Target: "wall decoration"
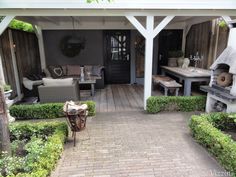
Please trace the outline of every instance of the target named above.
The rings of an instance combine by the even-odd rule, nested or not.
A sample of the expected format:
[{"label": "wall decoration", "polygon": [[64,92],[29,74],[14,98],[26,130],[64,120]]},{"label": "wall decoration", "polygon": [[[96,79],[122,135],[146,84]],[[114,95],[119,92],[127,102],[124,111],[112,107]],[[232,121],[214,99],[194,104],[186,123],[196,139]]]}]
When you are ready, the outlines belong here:
[{"label": "wall decoration", "polygon": [[74,57],[78,55],[79,55],[79,54],[85,47],[85,38],[78,37],[74,35],[68,35],[70,36],[66,36],[61,40],[60,47],[60,48],[63,54],[64,55],[68,57]]}]

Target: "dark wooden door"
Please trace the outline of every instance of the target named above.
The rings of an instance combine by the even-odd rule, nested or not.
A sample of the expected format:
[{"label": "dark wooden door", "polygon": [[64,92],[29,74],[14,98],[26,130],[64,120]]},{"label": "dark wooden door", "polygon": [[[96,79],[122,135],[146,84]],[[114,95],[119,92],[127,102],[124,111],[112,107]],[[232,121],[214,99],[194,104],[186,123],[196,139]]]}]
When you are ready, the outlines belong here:
[{"label": "dark wooden door", "polygon": [[168,62],[168,51],[179,50],[181,50],[182,46],[182,44],[183,30],[162,30],[159,35],[158,44],[159,42],[158,54],[159,52],[158,59],[158,73],[160,73],[160,66],[167,66]]},{"label": "dark wooden door", "polygon": [[104,33],[105,43],[104,47],[105,53],[105,69],[106,83],[109,84],[123,84],[130,83],[130,31],[125,31],[121,30],[123,31],[105,31]]}]

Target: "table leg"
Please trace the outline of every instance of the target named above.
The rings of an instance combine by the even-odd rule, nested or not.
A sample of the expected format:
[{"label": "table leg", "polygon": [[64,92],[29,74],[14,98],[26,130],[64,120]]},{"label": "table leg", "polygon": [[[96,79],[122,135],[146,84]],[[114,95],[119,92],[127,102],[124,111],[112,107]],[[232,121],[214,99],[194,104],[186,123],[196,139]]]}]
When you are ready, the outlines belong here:
[{"label": "table leg", "polygon": [[94,84],[91,84],[91,96],[94,96],[95,94],[95,88]]},{"label": "table leg", "polygon": [[191,94],[191,80],[187,79],[185,79],[184,82],[184,96],[190,96]]},{"label": "table leg", "polygon": [[178,96],[179,88],[176,88],[175,93],[176,96]]},{"label": "table leg", "polygon": [[164,88],[165,96],[168,96],[168,89],[166,88]]},{"label": "table leg", "polygon": [[161,75],[166,76],[166,72],[162,69],[161,71]]}]

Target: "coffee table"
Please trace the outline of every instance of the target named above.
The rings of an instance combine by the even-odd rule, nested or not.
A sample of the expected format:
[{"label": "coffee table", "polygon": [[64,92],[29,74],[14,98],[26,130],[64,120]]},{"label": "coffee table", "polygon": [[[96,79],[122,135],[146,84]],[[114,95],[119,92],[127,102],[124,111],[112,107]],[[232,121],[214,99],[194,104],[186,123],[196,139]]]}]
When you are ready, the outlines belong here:
[{"label": "coffee table", "polygon": [[81,85],[85,84],[83,85],[89,84],[87,85],[91,85],[91,96],[94,96],[95,92],[95,89],[96,79],[86,79],[84,80],[78,79],[79,84]]}]

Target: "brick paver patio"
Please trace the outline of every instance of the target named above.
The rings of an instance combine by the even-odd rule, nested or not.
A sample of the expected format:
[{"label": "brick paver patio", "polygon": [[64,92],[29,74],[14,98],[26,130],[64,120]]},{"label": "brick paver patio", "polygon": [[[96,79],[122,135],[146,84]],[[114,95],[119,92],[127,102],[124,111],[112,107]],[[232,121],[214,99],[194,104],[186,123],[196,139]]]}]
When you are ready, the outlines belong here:
[{"label": "brick paver patio", "polygon": [[205,149],[200,146],[194,141],[189,133],[188,125],[189,113],[166,113],[154,115],[148,115],[141,112],[127,112],[123,113],[100,113],[94,118],[88,120],[87,129],[77,134],[77,146],[73,148],[73,142],[71,136],[69,142],[65,145],[65,149],[62,158],[59,162],[57,167],[51,176],[53,177],[60,176],[69,176],[73,177],[86,176],[107,177],[114,176],[142,176],[147,177],[151,176],[164,177],[203,177],[218,176],[224,172],[224,171],[212,157],[207,153]]}]

